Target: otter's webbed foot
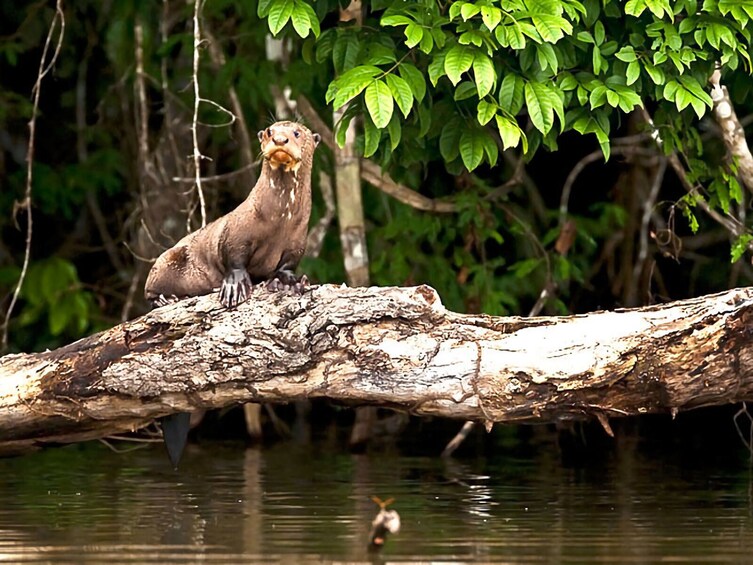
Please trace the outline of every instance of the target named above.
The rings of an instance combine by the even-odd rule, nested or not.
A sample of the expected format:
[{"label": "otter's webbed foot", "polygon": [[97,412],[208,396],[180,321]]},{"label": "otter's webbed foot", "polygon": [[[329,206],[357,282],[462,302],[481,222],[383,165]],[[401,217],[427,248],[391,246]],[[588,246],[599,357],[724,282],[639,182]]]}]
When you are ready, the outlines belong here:
[{"label": "otter's webbed foot", "polygon": [[244,267],[243,269],[233,269],[224,277],[220,290],[220,302],[227,308],[232,308],[246,301],[252,288],[252,282],[247,272]]},{"label": "otter's webbed foot", "polygon": [[305,274],[298,278],[293,272],[286,269],[282,269],[276,273],[275,278],[271,279],[267,284],[267,288],[271,291],[291,291],[297,294],[302,294],[309,285],[308,279]]},{"label": "otter's webbed foot", "polygon": [[166,296],[163,294],[158,295],[150,297],[148,300],[151,304],[153,308],[157,308],[178,302],[181,299],[175,295]]}]

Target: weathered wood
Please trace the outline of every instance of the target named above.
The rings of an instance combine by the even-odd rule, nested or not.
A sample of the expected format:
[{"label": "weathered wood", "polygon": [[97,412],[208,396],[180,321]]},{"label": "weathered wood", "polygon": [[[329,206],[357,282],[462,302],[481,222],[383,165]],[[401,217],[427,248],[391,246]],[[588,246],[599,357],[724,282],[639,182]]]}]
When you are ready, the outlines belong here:
[{"label": "weathered wood", "polygon": [[214,295],[184,300],[51,352],[0,357],[0,451],[19,450],[50,442],[72,442],[139,428],[158,416],[198,408],[215,408],[242,402],[282,402],[319,397],[350,404],[387,406],[420,414],[490,422],[538,422],[668,412],[753,399],[753,287],[663,305],[576,316],[527,318],[462,315],[445,310],[434,290],[426,286],[407,288],[346,288],[324,284],[299,297],[255,288],[250,300],[234,310],[224,310]]}]

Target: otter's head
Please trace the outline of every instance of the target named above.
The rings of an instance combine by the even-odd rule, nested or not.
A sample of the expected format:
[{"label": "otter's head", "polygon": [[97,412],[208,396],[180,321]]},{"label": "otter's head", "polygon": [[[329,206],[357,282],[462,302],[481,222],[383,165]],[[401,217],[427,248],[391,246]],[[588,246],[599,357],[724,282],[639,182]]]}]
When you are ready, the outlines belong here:
[{"label": "otter's head", "polygon": [[297,171],[307,149],[309,157],[321,139],[319,134],[313,133],[306,127],[296,122],[284,121],[277,122],[258,133],[264,160],[268,161],[273,170],[283,167],[286,172]]}]

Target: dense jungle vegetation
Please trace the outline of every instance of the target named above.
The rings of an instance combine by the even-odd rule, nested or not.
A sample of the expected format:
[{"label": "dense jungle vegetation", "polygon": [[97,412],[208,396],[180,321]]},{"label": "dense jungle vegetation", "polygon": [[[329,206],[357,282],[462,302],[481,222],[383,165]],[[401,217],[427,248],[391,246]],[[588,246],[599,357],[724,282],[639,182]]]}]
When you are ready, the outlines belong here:
[{"label": "dense jungle vegetation", "polygon": [[[495,314],[565,314],[667,301],[751,284],[749,206],[751,194],[713,116],[709,82],[716,65],[743,126],[751,116],[751,0],[594,0],[366,1],[356,14],[349,2],[330,0],[206,0],[198,6],[183,1],[137,2],[83,0],[59,4],[46,1],[0,2],[0,294],[3,318],[9,311],[7,351],[51,349],[149,310],[141,294],[151,259],[202,222],[202,209],[211,221],[244,199],[256,180],[257,131],[288,110],[316,129],[316,116],[345,144],[348,125],[356,126],[355,150],[391,177],[403,194],[419,193],[429,205],[419,209],[388,194],[378,183],[363,183],[363,212],[372,285],[430,284],[451,310]],[[313,224],[325,228],[321,245],[299,267],[315,282],[344,282],[347,278],[336,218],[328,223],[327,180],[339,174],[332,148],[323,143],[315,159]],[[59,38],[61,44],[53,66],[40,82],[31,186],[27,186],[30,119],[34,116],[33,90],[44,54],[49,63]],[[24,264],[30,208],[33,219],[28,268],[12,312],[9,307]],[[200,88],[196,132],[203,200],[196,188],[193,138],[196,85]]]}]

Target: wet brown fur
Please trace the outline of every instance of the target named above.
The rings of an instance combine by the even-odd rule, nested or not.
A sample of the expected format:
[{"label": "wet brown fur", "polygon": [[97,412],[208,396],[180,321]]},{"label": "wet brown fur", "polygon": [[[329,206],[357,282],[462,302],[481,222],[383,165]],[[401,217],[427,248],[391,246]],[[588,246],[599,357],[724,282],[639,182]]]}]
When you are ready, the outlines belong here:
[{"label": "wet brown fur", "polygon": [[311,208],[311,172],[313,153],[320,137],[300,124],[293,122],[277,122],[259,133],[263,156],[262,171],[256,184],[245,201],[232,211],[204,227],[186,236],[157,259],[148,276],[145,287],[145,297],[154,303],[161,297],[179,298],[207,294],[219,288],[230,270],[245,268],[254,283],[272,278],[282,269],[295,269],[304,252]]}]

